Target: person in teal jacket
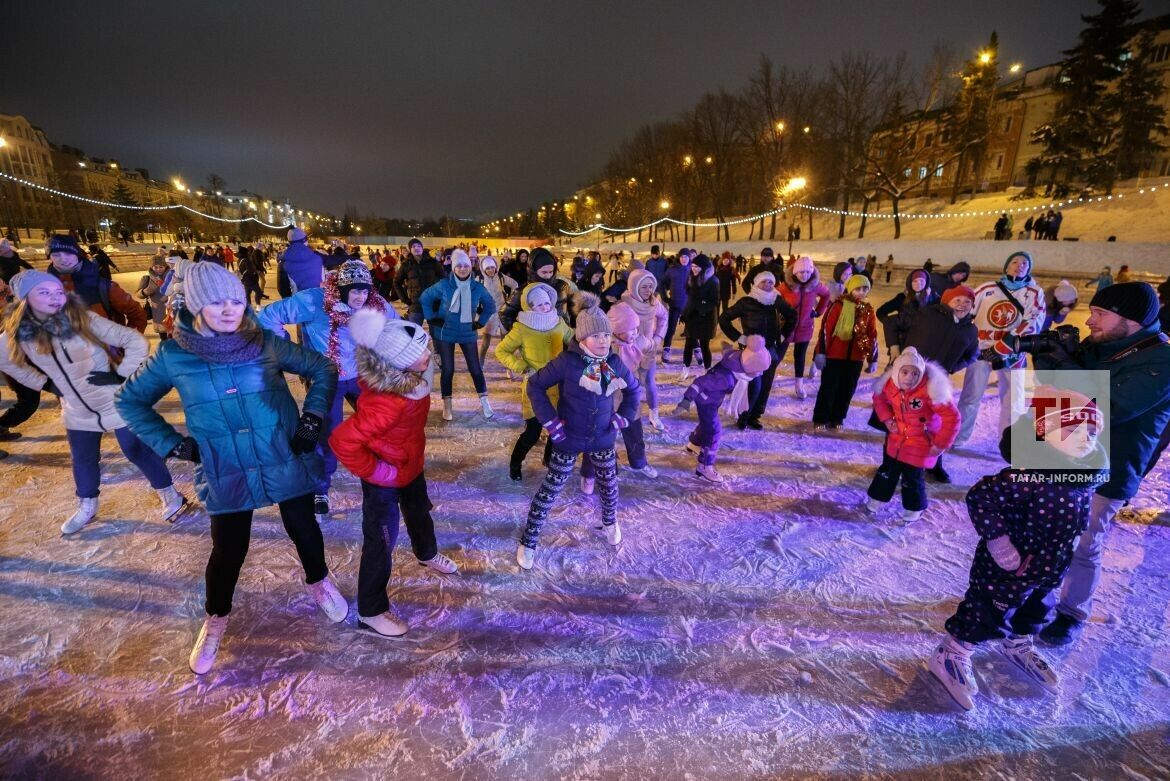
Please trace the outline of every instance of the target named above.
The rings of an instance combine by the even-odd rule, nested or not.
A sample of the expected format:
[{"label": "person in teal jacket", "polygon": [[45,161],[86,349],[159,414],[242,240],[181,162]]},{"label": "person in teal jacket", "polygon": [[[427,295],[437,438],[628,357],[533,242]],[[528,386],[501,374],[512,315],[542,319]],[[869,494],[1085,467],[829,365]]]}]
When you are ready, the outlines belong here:
[{"label": "person in teal jacket", "polygon": [[[218,264],[200,263],[188,270],[184,290],[184,309],[178,313],[175,333],[119,390],[114,404],[130,429],[158,455],[195,462],[196,490],[210,517],[212,549],[206,570],[206,618],[191,655],[190,667],[198,675],[212,668],[231,608],[234,589],[248,549],[253,511],[277,503],[285,529],[296,546],[311,595],[333,623],[345,619],[349,606],[328,576],[321,530],[314,514],[313,489],[323,476],[322,460],[316,450],[323,420],[332,403],[337,384],[337,369],[321,354],[287,342],[261,329],[248,309],[242,283]],[[178,391],[188,430],[186,437],[176,430],[153,407],[174,388]],[[299,375],[312,382],[301,414],[284,378],[285,371]]]},{"label": "person in teal jacket", "polygon": [[362,260],[350,259],[341,264],[337,271],[327,273],[321,287],[302,290],[290,297],[274,302],[256,313],[261,327],[287,340],[289,335],[284,326],[297,325],[302,327],[302,342],[331,360],[339,372],[337,392],[325,418],[318,449],[324,461],[324,474],[317,487],[314,499],[315,512],[320,521],[330,513],[329,494],[332,477],[337,468],[337,460],[328,444],[329,435],[342,421],[345,401],[355,410],[359,393],[355,346],[349,330],[349,321],[352,314],[363,308],[376,310],[389,319],[398,318],[393,309],[373,288],[371,272]]},{"label": "person in teal jacket", "polygon": [[441,364],[440,384],[443,403],[443,420],[453,420],[452,403],[455,345],[460,347],[480,400],[484,418],[492,418],[493,411],[488,401],[487,389],[477,349],[477,332],[497,310],[492,297],[481,283],[472,278],[472,264],[466,252],[457,248],[452,254],[452,275],[441,280],[425,290],[420,298],[423,316],[428,320]]}]

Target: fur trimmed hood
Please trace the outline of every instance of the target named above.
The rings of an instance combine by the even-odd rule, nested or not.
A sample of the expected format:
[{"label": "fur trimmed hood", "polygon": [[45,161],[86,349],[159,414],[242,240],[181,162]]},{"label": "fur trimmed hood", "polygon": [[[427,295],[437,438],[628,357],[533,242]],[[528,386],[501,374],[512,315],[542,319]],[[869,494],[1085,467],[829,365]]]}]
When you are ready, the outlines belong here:
[{"label": "fur trimmed hood", "polygon": [[[950,377],[939,364],[931,360],[926,360],[924,373],[926,394],[933,404],[954,404],[954,390]],[[881,376],[874,387],[884,390],[888,381],[893,380],[892,364]],[[924,386],[920,380],[920,384],[908,393],[919,393]]]},{"label": "fur trimmed hood", "polygon": [[359,379],[371,390],[378,393],[388,393],[414,399],[420,398],[430,393],[432,368],[429,364],[426,372],[415,372],[397,368],[369,348],[358,347],[356,358]]}]

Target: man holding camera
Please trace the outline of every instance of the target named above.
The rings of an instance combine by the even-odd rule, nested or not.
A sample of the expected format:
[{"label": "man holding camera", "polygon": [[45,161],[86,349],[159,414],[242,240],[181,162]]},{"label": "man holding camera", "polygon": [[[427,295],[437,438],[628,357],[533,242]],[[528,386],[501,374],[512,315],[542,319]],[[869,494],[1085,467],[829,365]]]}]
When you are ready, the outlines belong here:
[{"label": "man holding camera", "polygon": [[992,370],[997,370],[1000,405],[999,430],[1005,430],[1023,414],[1025,405],[1024,372],[1027,358],[1013,343],[1015,338],[1039,332],[1046,316],[1046,309],[1043,289],[1031,278],[1032,258],[1027,252],[1019,251],[1010,255],[1004,265],[1004,274],[1000,279],[980,285],[975,291],[974,320],[979,336],[980,360],[967,367],[958,406],[962,417],[960,430],[954,446],[959,446],[967,442],[973,433],[979,408]]},{"label": "man holding camera", "polygon": [[1091,613],[1092,597],[1098,583],[1104,543],[1113,517],[1136,493],[1161,436],[1170,424],[1170,343],[1159,327],[1159,303],[1152,286],[1134,281],[1100,289],[1090,302],[1089,337],[1069,354],[1070,341],[1060,340],[1062,347],[1035,356],[1036,368],[1106,370],[1110,373],[1109,433],[1110,437],[1110,479],[1098,487],[1092,499],[1088,529],[1080,536],[1071,566],[1064,579],[1062,593],[1055,620],[1040,632],[1040,638],[1051,645],[1067,645],[1078,636]]}]

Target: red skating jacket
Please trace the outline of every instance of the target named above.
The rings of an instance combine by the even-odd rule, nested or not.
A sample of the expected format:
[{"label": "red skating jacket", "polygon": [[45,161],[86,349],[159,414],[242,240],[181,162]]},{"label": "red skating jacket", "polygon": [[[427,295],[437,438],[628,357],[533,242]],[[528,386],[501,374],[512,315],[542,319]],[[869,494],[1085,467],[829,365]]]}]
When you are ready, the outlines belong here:
[{"label": "red skating jacket", "polygon": [[825,353],[830,359],[841,359],[871,363],[876,362],[878,353],[878,339],[876,315],[872,306],[865,302],[857,303],[852,339],[848,340],[840,340],[833,334],[844,303],[840,298],[831,305],[822,321],[820,336],[814,354]]},{"label": "red skating jacket", "polygon": [[378,377],[374,383],[369,382],[363,365],[368,359],[369,351],[361,350],[359,354],[359,386],[361,390],[355,413],[335,429],[329,440],[329,444],[340,463],[361,479],[369,481],[380,460],[389,463],[398,469],[395,478],[384,485],[399,488],[406,486],[423,472],[425,444],[425,427],[430,405],[429,383],[411,380],[419,375],[394,369]]},{"label": "red skating jacket", "polygon": [[[944,451],[954,443],[960,425],[960,414],[953,398],[953,389],[948,375],[935,362],[927,361],[925,374],[917,386],[909,391],[902,391],[887,372],[874,386],[881,389],[873,395],[874,414],[891,430],[886,442],[886,454],[902,462],[916,467],[931,468],[937,463],[937,456],[929,454],[932,446]],[[896,422],[898,431],[894,433],[891,421]]]}]

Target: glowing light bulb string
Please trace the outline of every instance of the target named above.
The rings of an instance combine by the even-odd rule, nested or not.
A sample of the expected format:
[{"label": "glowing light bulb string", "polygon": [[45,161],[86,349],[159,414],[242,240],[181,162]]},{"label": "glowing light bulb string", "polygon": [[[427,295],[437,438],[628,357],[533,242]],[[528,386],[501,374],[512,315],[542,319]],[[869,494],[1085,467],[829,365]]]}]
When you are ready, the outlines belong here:
[{"label": "glowing light bulb string", "polygon": [[[903,220],[952,219],[994,216],[1005,214],[1021,214],[1058,208],[1067,208],[1122,200],[1125,196],[1124,192],[1114,195],[1071,198],[1030,207],[1016,207],[965,212],[947,212],[932,214],[868,212],[841,210],[798,203],[788,204],[750,217],[720,222],[694,222],[678,220],[671,217],[663,217],[640,226],[626,227],[614,227],[599,223],[581,231],[571,231],[560,229],[561,234],[569,236],[582,236],[599,230],[615,234],[622,234],[641,231],[665,223],[691,227],[727,227],[744,224],[771,217],[789,209],[802,209],[831,215],[875,219],[893,219],[898,218]],[[1170,182],[1141,188],[1129,195],[1142,195],[1170,187]]]},{"label": "glowing light bulb string", "polygon": [[50,188],[0,171],[0,178],[2,178],[58,196],[99,206],[137,211],[160,211],[181,209],[218,222],[238,224],[249,222],[253,222],[273,230],[285,230],[289,225],[273,225],[254,217],[249,217],[236,219],[219,217],[208,214],[184,204],[176,204],[153,206],[139,206],[122,204],[94,199]]}]

